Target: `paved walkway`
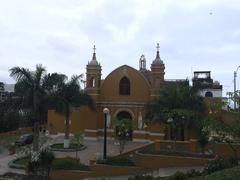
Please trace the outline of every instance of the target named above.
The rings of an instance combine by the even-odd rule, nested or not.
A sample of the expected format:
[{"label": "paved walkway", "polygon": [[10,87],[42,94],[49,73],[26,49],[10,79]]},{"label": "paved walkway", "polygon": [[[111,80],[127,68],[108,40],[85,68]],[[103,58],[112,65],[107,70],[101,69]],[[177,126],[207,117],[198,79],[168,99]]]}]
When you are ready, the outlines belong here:
[{"label": "paved walkway", "polygon": [[[89,165],[89,160],[92,159],[97,158],[101,158],[103,153],[103,140],[84,140],[84,144],[88,147],[85,150],[81,151],[79,151],[79,155],[81,163],[83,163]],[[1,175],[7,172],[20,173],[24,173],[25,171],[24,170],[9,168],[8,165],[9,162],[17,157],[17,155],[8,155],[8,151],[5,149],[0,151],[0,175]],[[113,140],[108,140],[107,143],[107,155],[115,155],[119,154],[119,146],[115,144]],[[63,142],[63,135],[51,135],[48,143],[59,143]],[[67,156],[75,158],[76,154],[75,152],[54,152],[56,157],[67,157]],[[147,143],[131,142],[127,142],[126,146],[125,147],[125,151],[129,150]]]},{"label": "paved walkway", "polygon": [[[89,165],[89,160],[92,159],[98,159],[103,157],[103,140],[84,140],[83,144],[87,146],[87,147],[85,150],[79,151],[80,162],[85,164]],[[107,155],[110,156],[118,155],[119,153],[119,145],[116,145],[115,141],[113,140],[107,140]],[[146,143],[140,142],[127,142],[125,146],[125,150],[123,151],[127,151],[140,146],[141,146],[148,143],[144,142]],[[55,152],[56,157],[62,157],[67,156],[74,157],[76,156],[76,152]],[[64,137],[60,136],[56,138],[55,137],[54,143],[56,143],[63,142],[63,138]]]},{"label": "paved walkway", "polygon": [[4,150],[6,151],[1,152],[0,161],[0,175],[2,175],[6,173],[7,172],[11,172],[15,173],[24,174],[25,172],[25,170],[20,169],[16,169],[10,168],[8,167],[8,163],[12,160],[16,158],[16,155],[10,155],[9,156],[8,151]]},{"label": "paved walkway", "polygon": [[[84,140],[84,144],[88,147],[84,150],[79,152],[79,155],[81,163],[88,164],[90,159],[101,158],[102,158],[103,150],[103,140]],[[3,149],[0,153],[0,175],[5,173],[8,172],[19,173],[23,174],[25,170],[13,169],[8,167],[8,163],[15,158],[16,158],[16,155],[8,155],[8,151]],[[200,170],[203,168],[201,167],[180,167],[178,168],[161,168],[151,172],[146,175],[161,176],[168,176],[173,174],[177,171],[186,171],[192,169]],[[107,155],[111,156],[119,154],[119,146],[117,145],[116,144],[114,140],[108,140],[107,143]],[[125,151],[127,151],[142,145],[146,144],[148,143],[138,142],[127,142],[126,146],[125,147]],[[76,153],[74,152],[55,152],[56,157],[64,157],[68,156],[71,157],[75,157]],[[58,143],[63,142],[63,136],[55,136],[51,136],[51,137],[49,141],[51,143]],[[129,175],[125,175],[123,176],[115,176],[107,177],[107,180],[123,180],[128,179]],[[101,178],[99,178],[85,178],[85,180],[97,180]]]}]

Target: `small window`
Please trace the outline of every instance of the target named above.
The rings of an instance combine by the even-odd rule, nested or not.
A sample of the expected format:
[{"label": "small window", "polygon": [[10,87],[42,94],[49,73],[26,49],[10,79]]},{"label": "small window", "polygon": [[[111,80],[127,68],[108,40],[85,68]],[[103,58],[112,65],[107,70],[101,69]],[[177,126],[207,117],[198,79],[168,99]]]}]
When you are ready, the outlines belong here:
[{"label": "small window", "polygon": [[205,93],[205,97],[213,97],[213,96],[212,92],[209,91]]},{"label": "small window", "polygon": [[119,95],[130,95],[130,82],[128,78],[127,77],[123,77],[120,81],[119,86]]}]

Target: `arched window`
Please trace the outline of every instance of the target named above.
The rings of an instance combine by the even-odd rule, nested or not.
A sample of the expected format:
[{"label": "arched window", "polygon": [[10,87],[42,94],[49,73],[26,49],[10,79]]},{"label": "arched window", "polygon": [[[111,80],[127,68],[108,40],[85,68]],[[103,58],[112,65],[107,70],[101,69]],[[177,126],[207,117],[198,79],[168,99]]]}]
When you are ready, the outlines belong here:
[{"label": "arched window", "polygon": [[205,93],[205,97],[213,97],[213,96],[212,92],[208,91]]},{"label": "arched window", "polygon": [[90,80],[90,87],[95,87],[95,79],[92,77]]},{"label": "arched window", "polygon": [[119,95],[130,95],[130,82],[128,78],[127,77],[123,77],[120,81],[119,86]]}]

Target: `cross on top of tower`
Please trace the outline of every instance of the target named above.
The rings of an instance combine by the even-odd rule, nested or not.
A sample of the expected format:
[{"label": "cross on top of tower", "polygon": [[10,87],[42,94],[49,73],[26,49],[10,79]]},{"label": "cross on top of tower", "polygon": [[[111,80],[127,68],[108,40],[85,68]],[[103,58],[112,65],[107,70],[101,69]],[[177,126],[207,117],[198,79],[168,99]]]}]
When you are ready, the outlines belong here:
[{"label": "cross on top of tower", "polygon": [[158,52],[160,48],[159,43],[157,43],[157,44],[157,48],[156,46],[157,50]]},{"label": "cross on top of tower", "polygon": [[94,45],[93,49],[93,53],[97,52],[96,51],[96,46]]},{"label": "cross on top of tower", "polygon": [[160,57],[159,49],[160,49],[159,43],[157,43],[156,49],[157,47],[157,52],[155,60],[154,59],[153,64],[163,64],[163,62]]}]

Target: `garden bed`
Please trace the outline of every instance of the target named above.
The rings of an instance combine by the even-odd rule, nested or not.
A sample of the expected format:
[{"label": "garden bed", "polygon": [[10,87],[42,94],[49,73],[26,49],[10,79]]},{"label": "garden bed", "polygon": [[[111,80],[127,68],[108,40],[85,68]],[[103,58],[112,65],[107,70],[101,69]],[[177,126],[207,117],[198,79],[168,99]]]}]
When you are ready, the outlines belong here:
[{"label": "garden bed", "polygon": [[[79,163],[79,162],[72,158],[61,158],[59,159],[55,159],[53,160],[52,169],[55,169],[60,170],[58,169],[67,170],[74,170],[89,171],[90,169],[90,167],[84,164]],[[24,157],[18,158],[14,160],[9,163],[9,167],[14,168],[21,169],[25,169],[27,165],[30,160],[30,158],[31,157],[28,156]]]},{"label": "garden bed", "polygon": [[30,156],[22,156],[24,157],[20,157],[9,162],[8,165],[10,168],[23,169],[25,169],[27,165],[30,160]]},{"label": "garden bed", "polygon": [[86,146],[81,144],[80,146],[76,144],[73,143],[69,144],[69,148],[64,148],[64,144],[62,143],[56,143],[58,144],[53,144],[49,146],[49,150],[53,151],[68,152],[80,151],[85,149],[87,148]]}]

